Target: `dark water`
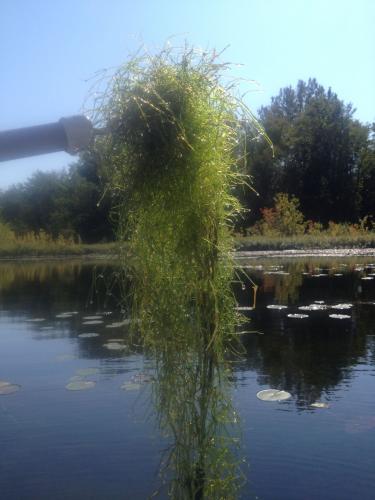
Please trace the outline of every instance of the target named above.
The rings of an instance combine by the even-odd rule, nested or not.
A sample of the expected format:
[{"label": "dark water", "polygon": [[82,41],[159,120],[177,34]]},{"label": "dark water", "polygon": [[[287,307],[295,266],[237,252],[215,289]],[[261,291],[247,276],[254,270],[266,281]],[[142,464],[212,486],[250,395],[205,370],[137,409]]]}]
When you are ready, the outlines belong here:
[{"label": "dark water", "polygon": [[[127,325],[115,326],[128,315],[118,301],[117,268],[111,265],[1,263],[0,268],[0,380],[21,385],[19,392],[0,396],[0,500],[48,499],[146,499],[161,486],[159,475],[161,458],[171,443],[158,429],[158,415],[152,403],[153,387],[159,382],[148,375],[152,364],[134,338],[130,339]],[[243,284],[235,285],[240,306],[252,306],[254,300],[252,281],[258,285],[255,309],[244,313],[252,320],[240,329],[252,332],[240,335],[241,347],[237,356],[231,356],[231,396],[239,414],[240,458],[245,460],[242,469],[245,479],[240,498],[281,499],[373,499],[375,486],[375,279],[362,279],[375,273],[375,257],[345,259],[241,260]],[[284,389],[292,394],[285,402],[265,402],[256,398],[257,391],[268,388]],[[84,391],[69,391],[64,387],[77,375],[81,380],[96,382],[95,387]],[[309,311],[297,309],[316,302],[328,308]],[[108,349],[105,345],[114,341],[125,346],[122,350]],[[269,309],[266,305],[286,305],[287,309]],[[331,309],[338,304],[353,304],[346,309]],[[98,333],[96,337],[80,338],[81,333]],[[330,318],[331,313],[347,315],[344,319]],[[287,316],[296,313],[309,315],[301,319]],[[325,403],[329,407],[315,408],[313,403]],[[166,489],[161,488],[160,498],[164,498]],[[100,319],[83,319],[100,314]],[[103,321],[85,325],[84,321]],[[74,314],[57,317],[66,311]]]}]

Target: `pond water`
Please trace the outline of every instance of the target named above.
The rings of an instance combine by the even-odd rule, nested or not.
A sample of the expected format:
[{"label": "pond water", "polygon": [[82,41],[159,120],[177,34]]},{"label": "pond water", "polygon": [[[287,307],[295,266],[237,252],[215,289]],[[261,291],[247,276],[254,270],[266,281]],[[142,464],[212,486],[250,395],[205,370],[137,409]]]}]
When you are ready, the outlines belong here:
[{"label": "pond water", "polygon": [[[160,409],[154,408],[154,395],[163,373],[154,371],[153,359],[143,352],[139,340],[129,334],[128,312],[120,309],[116,264],[66,262],[62,263],[0,263],[0,496],[1,500],[46,499],[146,499],[158,490],[160,498],[165,498],[174,473],[170,470],[160,476],[171,449],[181,451],[171,437],[160,429]],[[225,387],[225,394],[238,416],[233,433],[238,444],[236,451],[243,477],[239,498],[278,499],[373,499],[375,489],[375,257],[330,258],[254,259],[243,256],[237,262],[240,281],[234,285],[241,312],[250,320],[241,326],[234,354],[228,354],[230,385]],[[292,397],[271,403],[257,398],[257,392],[268,389],[287,391]],[[175,432],[174,436],[189,436],[187,419]],[[219,428],[214,426],[209,437],[214,440]],[[171,388],[179,385],[177,370]],[[253,285],[259,286],[255,295]]]}]

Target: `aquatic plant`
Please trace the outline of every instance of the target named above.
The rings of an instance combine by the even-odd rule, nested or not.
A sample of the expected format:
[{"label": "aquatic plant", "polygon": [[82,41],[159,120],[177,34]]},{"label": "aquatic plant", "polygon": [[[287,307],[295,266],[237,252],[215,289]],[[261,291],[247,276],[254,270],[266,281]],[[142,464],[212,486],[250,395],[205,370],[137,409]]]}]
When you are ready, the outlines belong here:
[{"label": "aquatic plant", "polygon": [[233,94],[234,82],[224,86],[223,75],[229,64],[220,63],[218,54],[185,49],[181,51],[165,50],[155,56],[139,55],[117,70],[97,106],[95,120],[105,133],[97,139],[96,147],[108,179],[108,190],[115,201],[119,240],[124,251],[122,260],[125,277],[131,276],[131,284],[124,278],[123,305],[132,317],[131,330],[140,334],[155,363],[155,381],[152,385],[153,400],[159,417],[159,427],[174,440],[165,460],[164,478],[170,476],[168,492],[172,498],[234,498],[238,489],[239,467],[233,452],[234,440],[229,428],[233,423],[234,414],[230,402],[225,353],[240,317],[232,291],[232,281],[234,276],[232,226],[242,209],[235,195],[236,189],[248,186],[249,178],[240,172],[246,155],[241,149],[246,142],[245,133],[264,134],[247,107]]},{"label": "aquatic plant", "polygon": [[[184,305],[190,309],[193,301],[203,307],[210,300],[212,313],[221,309],[216,300],[216,289],[229,286],[233,271],[230,255],[232,249],[231,224],[242,210],[234,193],[235,187],[248,185],[248,178],[239,171],[244,157],[241,147],[244,142],[244,121],[258,135],[264,133],[251,113],[241,100],[233,96],[233,82],[224,87],[222,77],[229,64],[219,62],[218,54],[185,49],[181,52],[166,49],[156,56],[139,55],[117,70],[96,109],[95,121],[107,132],[97,140],[96,146],[107,174],[109,191],[117,204],[118,236],[120,241],[126,243],[124,266],[129,270],[129,253],[135,258],[131,261],[133,312],[142,321],[146,319],[148,306],[157,293],[167,289],[169,301],[176,307]],[[206,323],[212,323],[214,318],[205,312]]]}]

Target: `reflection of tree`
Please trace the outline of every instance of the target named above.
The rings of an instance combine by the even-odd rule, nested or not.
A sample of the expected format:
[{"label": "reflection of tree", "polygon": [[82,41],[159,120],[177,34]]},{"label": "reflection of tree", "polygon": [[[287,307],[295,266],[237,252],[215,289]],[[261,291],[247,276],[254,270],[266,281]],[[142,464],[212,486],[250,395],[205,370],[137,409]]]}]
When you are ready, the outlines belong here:
[{"label": "reflection of tree", "polygon": [[[324,393],[328,394],[334,387],[353,378],[353,367],[365,357],[370,355],[368,334],[375,306],[371,302],[374,298],[368,289],[366,296],[367,303],[363,301],[364,290],[358,295],[361,274],[358,270],[358,259],[335,260],[325,258],[286,263],[284,269],[289,275],[265,275],[266,287],[262,283],[262,277],[258,274],[257,281],[260,286],[257,309],[252,314],[251,328],[265,334],[261,336],[250,336],[245,339],[248,354],[247,367],[258,372],[260,381],[274,387],[287,390],[296,396],[298,405],[303,407],[319,399]],[[317,311],[310,313],[310,319],[301,321],[288,319],[285,311],[273,311],[266,309],[267,303],[279,302],[291,305],[295,302],[306,305],[317,299],[324,299],[328,304],[336,301],[355,302],[351,312],[352,320],[339,321],[329,318],[330,311]],[[333,276],[314,278],[307,276],[302,280],[302,272],[316,273],[323,272],[332,275],[339,269],[343,276],[337,279]],[[284,289],[282,293],[283,301],[278,294],[277,281]],[[301,281],[297,295],[294,299],[295,283]],[[297,274],[297,279],[286,279]],[[288,290],[290,285],[294,293]]]},{"label": "reflection of tree", "polygon": [[63,310],[82,310],[92,308],[103,308],[110,298],[108,294],[112,292],[113,279],[109,278],[120,271],[105,265],[84,264],[79,261],[62,262],[40,263],[31,262],[19,263],[6,263],[0,264],[0,300],[4,309],[15,309],[19,311],[31,312],[35,315],[43,316],[49,312],[59,312]]}]

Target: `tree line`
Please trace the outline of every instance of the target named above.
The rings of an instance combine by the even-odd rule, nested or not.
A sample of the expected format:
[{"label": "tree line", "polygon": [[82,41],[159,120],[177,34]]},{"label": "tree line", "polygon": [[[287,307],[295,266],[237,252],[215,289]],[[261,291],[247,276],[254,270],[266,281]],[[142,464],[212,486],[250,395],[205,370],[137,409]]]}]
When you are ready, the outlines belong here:
[{"label": "tree line", "polygon": [[[242,230],[256,223],[261,217],[265,207],[273,207],[278,193],[285,193],[299,200],[299,206],[305,218],[326,225],[329,221],[342,222],[355,222],[366,216],[372,216],[375,208],[375,124],[364,124],[354,118],[355,109],[349,104],[345,104],[330,88],[326,90],[313,78],[307,82],[299,81],[295,88],[289,87],[281,89],[278,95],[272,98],[271,103],[259,109],[259,120],[274,145],[272,149],[262,138],[254,138],[250,130],[243,129],[246,145],[246,161],[243,166],[244,172],[250,176],[257,195],[248,189],[238,194],[245,207],[249,209],[237,225]],[[94,152],[83,154],[66,172],[37,172],[26,181],[0,192],[0,220],[6,223],[19,235],[29,232],[37,234],[42,231],[54,237],[61,235],[87,243],[109,241],[114,238],[112,209],[116,202],[105,195],[105,178],[100,166],[100,161]]]},{"label": "tree line", "polygon": [[244,203],[250,210],[244,225],[250,225],[259,219],[262,207],[272,207],[277,193],[285,193],[298,199],[301,211],[307,219],[326,224],[330,221],[339,222],[356,222],[360,218],[374,213],[375,205],[375,124],[364,124],[354,118],[354,110],[351,104],[346,104],[330,89],[326,90],[314,79],[309,79],[307,83],[299,81],[296,88],[288,87],[281,89],[278,95],[272,98],[271,105],[260,108],[259,119],[273,144],[273,150],[263,141],[248,140],[247,171],[252,177],[254,186],[259,196],[245,197]]}]

